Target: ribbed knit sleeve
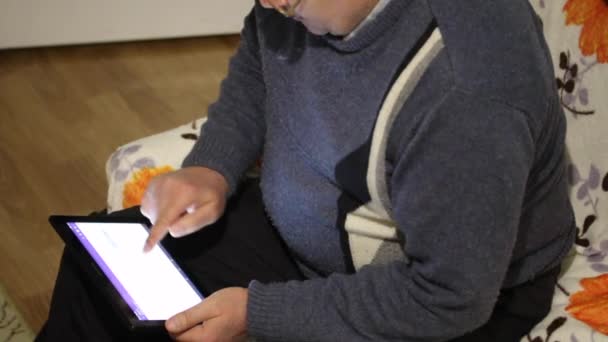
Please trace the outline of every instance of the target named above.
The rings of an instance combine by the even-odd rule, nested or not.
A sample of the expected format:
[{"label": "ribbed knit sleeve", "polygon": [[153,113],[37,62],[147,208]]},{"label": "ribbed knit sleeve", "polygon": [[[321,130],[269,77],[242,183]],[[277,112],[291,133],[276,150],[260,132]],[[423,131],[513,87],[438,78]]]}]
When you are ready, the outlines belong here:
[{"label": "ribbed knit sleeve", "polygon": [[261,69],[255,14],[253,10],[246,19],[241,35],[241,42],[235,55],[231,58],[228,75],[222,83],[219,99],[208,108],[208,121],[201,128],[201,136],[183,162],[182,166],[203,166],[216,170],[226,177],[230,188],[230,193],[234,192],[241,177],[260,155],[263,144],[265,132],[264,108],[266,92]]},{"label": "ribbed knit sleeve", "polygon": [[250,334],[264,340],[287,341],[444,341],[459,336],[480,326],[489,318],[507,271],[517,236],[526,185],[534,158],[535,140],[526,114],[510,106],[458,90],[451,90],[441,102],[417,122],[399,121],[393,129],[392,139],[400,146],[390,180],[392,215],[405,239],[406,259],[394,261],[385,265],[368,265],[355,274],[334,274],[324,279],[272,284],[251,283],[249,287],[248,321]]}]

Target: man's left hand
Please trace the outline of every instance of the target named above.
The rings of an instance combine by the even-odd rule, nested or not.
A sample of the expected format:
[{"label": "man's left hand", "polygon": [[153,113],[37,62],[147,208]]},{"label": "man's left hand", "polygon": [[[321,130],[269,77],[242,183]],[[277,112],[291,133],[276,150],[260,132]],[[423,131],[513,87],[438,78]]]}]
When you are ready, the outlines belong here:
[{"label": "man's left hand", "polygon": [[214,293],[195,306],[170,318],[166,322],[165,326],[172,337],[179,341],[245,341],[247,336],[247,311],[248,289],[237,287],[232,287],[220,290]]}]

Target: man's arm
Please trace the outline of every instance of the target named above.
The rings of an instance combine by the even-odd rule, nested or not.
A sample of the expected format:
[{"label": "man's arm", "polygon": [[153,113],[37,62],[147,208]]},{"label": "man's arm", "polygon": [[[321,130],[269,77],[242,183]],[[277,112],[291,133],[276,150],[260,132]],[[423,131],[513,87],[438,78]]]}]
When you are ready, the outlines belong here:
[{"label": "man's arm", "polygon": [[370,265],[351,275],[336,274],[324,279],[266,285],[256,282],[250,283],[248,311],[249,331],[253,336],[271,340],[360,341],[364,340],[401,341],[443,341],[461,335],[482,325],[490,316],[508,267],[517,232],[525,188],[534,153],[533,141],[525,114],[513,108],[454,89],[435,110],[422,116],[421,121],[398,129],[404,138],[390,182],[393,217],[406,240],[405,250],[408,260],[398,260],[386,265]]},{"label": "man's arm", "polygon": [[231,59],[227,76],[222,83],[219,99],[209,107],[208,121],[202,126],[200,138],[183,162],[182,166],[202,166],[215,170],[224,176],[228,182],[230,193],[234,192],[240,178],[261,154],[265,132],[264,108],[266,92],[262,73],[256,24],[255,9],[246,17],[239,47],[235,55]]},{"label": "man's arm", "polygon": [[142,201],[141,211],[154,225],[143,249],[148,251],[169,232],[174,236],[184,236],[214,222],[223,214],[226,200],[235,189],[241,176],[260,154],[264,139],[265,129],[264,113],[265,89],[262,77],[257,40],[255,15],[253,10],[246,19],[239,48],[231,60],[228,76],[223,82],[220,97],[209,109],[209,119],[202,128],[201,136],[183,163],[183,169],[156,178],[151,182]]}]

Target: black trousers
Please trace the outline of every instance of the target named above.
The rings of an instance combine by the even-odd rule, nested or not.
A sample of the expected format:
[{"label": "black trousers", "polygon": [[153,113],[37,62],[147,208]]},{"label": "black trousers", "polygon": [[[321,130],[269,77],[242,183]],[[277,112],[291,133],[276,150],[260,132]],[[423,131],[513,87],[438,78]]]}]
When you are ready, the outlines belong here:
[{"label": "black trousers", "polygon": [[[202,292],[208,294],[222,288],[233,286],[247,287],[249,282],[254,279],[263,282],[281,282],[289,280],[303,280],[304,278],[289,255],[285,246],[266,216],[257,182],[252,180],[247,182],[229,202],[224,217],[214,224],[192,235],[177,239],[167,237],[162,243]],[[51,302],[48,320],[37,336],[36,341],[164,341],[169,339],[168,335],[158,334],[151,336],[140,335],[136,336],[129,332],[115,315],[112,308],[67,248],[62,258]],[[517,341],[548,313],[559,269],[554,269],[533,281],[502,292],[494,311],[488,323],[471,333],[454,340],[458,342]],[[137,207],[110,214],[117,217],[142,216]]]}]

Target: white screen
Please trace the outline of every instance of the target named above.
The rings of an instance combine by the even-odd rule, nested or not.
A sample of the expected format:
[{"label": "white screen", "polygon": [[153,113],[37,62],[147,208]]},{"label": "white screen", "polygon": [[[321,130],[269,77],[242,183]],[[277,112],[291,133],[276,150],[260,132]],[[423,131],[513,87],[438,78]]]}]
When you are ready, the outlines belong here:
[{"label": "white screen", "polygon": [[202,297],[180,271],[163,249],[158,246],[148,253],[143,253],[143,247],[148,234],[147,230],[143,225],[136,223],[108,223],[70,222],[70,227],[91,253],[106,275],[110,279],[134,312],[140,319],[153,320],[164,320],[201,302]]}]

